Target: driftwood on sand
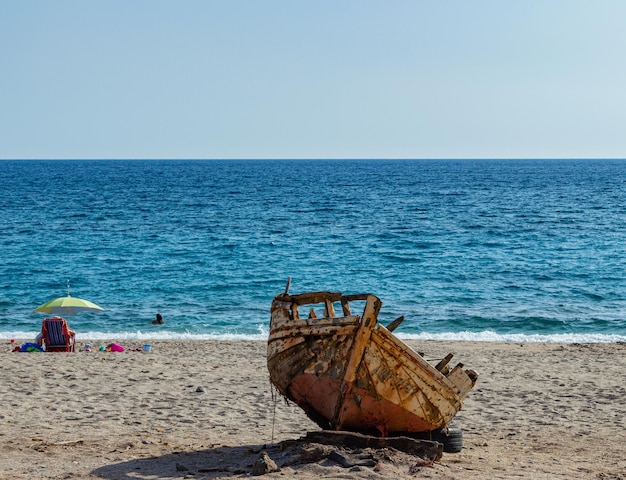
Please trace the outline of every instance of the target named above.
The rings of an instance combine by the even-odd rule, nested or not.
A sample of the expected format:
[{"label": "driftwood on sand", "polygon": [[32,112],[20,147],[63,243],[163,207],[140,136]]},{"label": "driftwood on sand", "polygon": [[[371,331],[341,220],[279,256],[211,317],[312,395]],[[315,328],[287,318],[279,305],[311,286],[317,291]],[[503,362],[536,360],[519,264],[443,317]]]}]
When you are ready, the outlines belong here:
[{"label": "driftwood on sand", "polygon": [[277,445],[278,449],[269,449],[261,452],[250,473],[255,476],[277,471],[287,467],[296,468],[301,465],[312,464],[324,465],[327,461],[344,468],[371,468],[376,471],[388,470],[403,465],[413,470],[432,465],[442,457],[443,445],[435,441],[414,439],[406,437],[394,437],[384,438],[352,432],[327,430],[311,432],[296,440],[286,440]]},{"label": "driftwood on sand", "polygon": [[403,436],[385,438],[366,435],[354,432],[336,431],[317,431],[315,432],[308,432],[304,439],[306,441],[330,445],[342,446],[356,449],[369,448],[377,449],[388,448],[392,448],[406,453],[435,461],[441,458],[443,450],[443,444],[433,441],[416,439]]}]

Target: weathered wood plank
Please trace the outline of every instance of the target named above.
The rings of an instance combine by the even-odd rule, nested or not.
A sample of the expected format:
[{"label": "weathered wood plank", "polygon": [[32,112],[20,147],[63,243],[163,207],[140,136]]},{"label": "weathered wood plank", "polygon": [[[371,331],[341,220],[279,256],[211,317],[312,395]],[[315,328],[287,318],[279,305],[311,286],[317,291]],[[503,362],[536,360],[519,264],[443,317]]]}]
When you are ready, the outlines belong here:
[{"label": "weathered wood plank", "polygon": [[404,316],[400,316],[393,321],[386,327],[389,332],[393,332],[404,320],[405,318]]},{"label": "weathered wood plank", "polygon": [[448,364],[450,362],[454,355],[453,353],[450,353],[440,361],[435,367],[437,371],[443,372],[443,370]]},{"label": "weathered wood plank", "polygon": [[443,445],[435,441],[415,439],[403,436],[391,437],[376,437],[355,432],[322,430],[323,431],[308,432],[304,438],[305,441],[313,442],[328,445],[332,445],[343,446],[351,448],[372,448],[376,449],[385,448],[391,448],[424,458],[428,458],[434,461],[441,459],[443,451]]},{"label": "weathered wood plank", "polygon": [[323,303],[327,300],[334,302],[340,300],[342,296],[342,292],[335,292],[322,291],[318,292],[309,292],[301,294],[295,295],[282,295],[280,299],[287,302],[291,302],[297,305],[303,305],[312,304]]}]

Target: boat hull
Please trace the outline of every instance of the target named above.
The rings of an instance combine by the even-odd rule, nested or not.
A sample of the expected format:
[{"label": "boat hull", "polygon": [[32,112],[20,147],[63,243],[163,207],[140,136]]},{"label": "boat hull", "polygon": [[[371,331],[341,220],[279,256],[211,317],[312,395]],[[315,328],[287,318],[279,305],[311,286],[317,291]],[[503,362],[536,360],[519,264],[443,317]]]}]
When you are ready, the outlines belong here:
[{"label": "boat hull", "polygon": [[[284,396],[298,404],[321,428],[366,432],[370,433],[376,431],[383,435],[398,433],[431,431],[446,426],[459,410],[463,399],[475,383],[477,375],[472,370],[464,370],[460,364],[451,371],[444,366],[438,370],[376,321],[381,305],[380,299],[372,295],[344,296],[340,293],[314,292],[295,296],[281,294],[274,298],[268,343],[268,367],[271,381]],[[315,303],[324,306],[324,317],[300,318],[300,307]],[[363,316],[351,315],[349,304],[351,297],[366,301]],[[342,302],[343,316],[334,315],[334,303]]]}]

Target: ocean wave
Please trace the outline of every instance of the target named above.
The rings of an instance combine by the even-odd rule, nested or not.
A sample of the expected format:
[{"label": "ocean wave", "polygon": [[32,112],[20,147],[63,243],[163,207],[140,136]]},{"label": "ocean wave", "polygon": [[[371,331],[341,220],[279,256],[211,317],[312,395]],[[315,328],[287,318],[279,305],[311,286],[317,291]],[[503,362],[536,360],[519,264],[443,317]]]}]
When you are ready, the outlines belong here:
[{"label": "ocean wave", "polygon": [[[514,333],[500,334],[489,330],[479,332],[464,331],[460,332],[425,333],[415,334],[398,334],[399,339],[417,341],[437,340],[448,341],[526,343],[609,343],[626,342],[626,335],[619,335],[592,333],[530,334]],[[195,333],[187,332],[183,333],[166,331],[156,332],[129,331],[111,332],[92,331],[78,334],[77,341],[97,340],[138,341],[178,340],[199,341],[205,340],[218,341],[267,341],[268,333],[264,326],[259,326],[259,332],[254,334],[244,333]],[[12,339],[30,339],[35,337],[38,332],[30,331],[0,332],[0,342]]]},{"label": "ocean wave", "polygon": [[533,342],[546,343],[607,343],[626,342],[626,335],[590,333],[569,333],[547,334],[534,334],[512,333],[502,334],[489,330],[478,332],[472,332],[468,331],[456,332],[426,333],[414,334],[397,334],[398,337],[405,340],[437,340],[460,341],[529,343]]}]

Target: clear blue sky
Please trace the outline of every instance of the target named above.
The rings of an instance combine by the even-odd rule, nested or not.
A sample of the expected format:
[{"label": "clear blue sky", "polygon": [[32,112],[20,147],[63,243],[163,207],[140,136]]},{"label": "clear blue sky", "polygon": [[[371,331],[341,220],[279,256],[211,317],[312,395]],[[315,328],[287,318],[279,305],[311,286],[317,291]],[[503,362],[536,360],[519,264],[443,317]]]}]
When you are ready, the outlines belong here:
[{"label": "clear blue sky", "polygon": [[560,158],[626,157],[626,0],[444,0],[353,0],[183,0],[0,0],[0,158]]}]

